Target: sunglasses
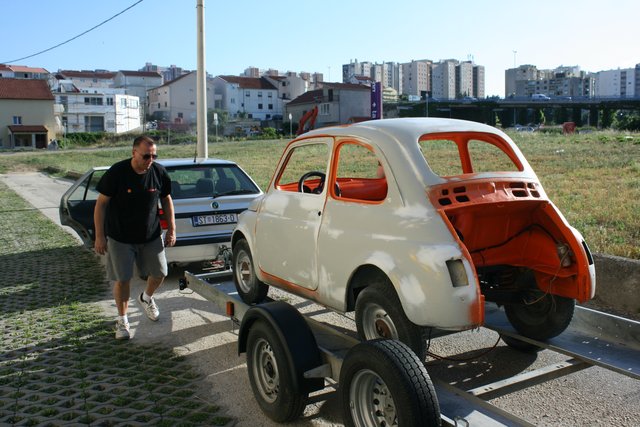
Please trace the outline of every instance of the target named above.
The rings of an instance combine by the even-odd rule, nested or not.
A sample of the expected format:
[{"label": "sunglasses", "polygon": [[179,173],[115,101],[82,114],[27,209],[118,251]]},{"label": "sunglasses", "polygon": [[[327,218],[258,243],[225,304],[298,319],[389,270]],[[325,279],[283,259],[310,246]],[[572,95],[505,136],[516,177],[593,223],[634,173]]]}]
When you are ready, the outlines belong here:
[{"label": "sunglasses", "polygon": [[151,154],[147,153],[145,154],[141,154],[141,155],[144,160],[154,159],[154,160],[158,158],[158,155],[156,154]]}]

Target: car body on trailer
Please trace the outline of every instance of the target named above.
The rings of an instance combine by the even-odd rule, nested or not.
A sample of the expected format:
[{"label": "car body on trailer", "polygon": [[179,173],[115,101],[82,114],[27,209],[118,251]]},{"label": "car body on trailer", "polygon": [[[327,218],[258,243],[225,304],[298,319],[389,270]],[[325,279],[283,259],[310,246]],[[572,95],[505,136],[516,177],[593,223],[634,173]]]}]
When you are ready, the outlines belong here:
[{"label": "car body on trailer", "polygon": [[[156,161],[166,168],[171,179],[172,187],[171,195],[173,200],[176,225],[176,246],[166,248],[167,260],[170,265],[178,265],[204,261],[224,262],[221,252],[228,252],[227,257],[230,258],[230,245],[231,235],[240,213],[245,210],[254,199],[263,193],[257,185],[235,162],[219,159],[165,159]],[[77,232],[87,247],[93,247],[94,237],[93,213],[97,196],[96,185],[109,167],[94,167],[77,180],[61,198],[60,209],[61,224],[70,226]],[[166,228],[166,223],[161,221],[162,226]]]},{"label": "car body on trailer", "polygon": [[525,336],[543,341],[561,333],[571,321],[575,302],[591,299],[595,291],[595,266],[585,241],[548,198],[532,168],[514,142],[501,130],[475,122],[432,118],[409,118],[370,121],[309,131],[287,145],[266,192],[241,215],[232,240],[234,279],[239,293],[247,303],[263,301],[271,285],[315,301],[340,312],[355,311],[357,329],[362,338],[393,337],[406,343],[420,356],[425,356],[427,329],[464,330],[483,325],[485,299],[504,306],[511,324]]}]

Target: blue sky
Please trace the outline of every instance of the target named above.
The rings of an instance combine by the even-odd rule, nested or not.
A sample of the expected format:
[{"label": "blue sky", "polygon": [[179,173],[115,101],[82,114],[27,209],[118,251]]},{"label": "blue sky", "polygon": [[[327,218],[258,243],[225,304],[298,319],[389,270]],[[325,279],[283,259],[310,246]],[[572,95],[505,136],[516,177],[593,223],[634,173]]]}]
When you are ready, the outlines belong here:
[{"label": "blue sky", "polygon": [[[554,0],[523,1],[517,0],[459,0],[455,1],[407,0],[356,2],[345,0],[305,1],[205,0],[206,63],[209,74],[239,74],[250,66],[288,71],[323,72],[326,80],[341,81],[342,65],[353,60],[377,62],[406,62],[419,59],[472,59],[486,69],[486,95],[504,95],[504,70],[516,64],[533,64],[540,68],[575,65],[588,72],[633,67],[640,61],[638,21],[640,3],[636,0]],[[2,23],[0,27],[0,62],[46,68],[50,71],[73,69],[137,70],[147,62],[163,66],[174,64],[189,69],[196,69],[196,0],[90,0],[24,1],[0,0]],[[40,55],[21,59],[73,38],[135,4],[132,8],[92,31],[70,42]]]}]

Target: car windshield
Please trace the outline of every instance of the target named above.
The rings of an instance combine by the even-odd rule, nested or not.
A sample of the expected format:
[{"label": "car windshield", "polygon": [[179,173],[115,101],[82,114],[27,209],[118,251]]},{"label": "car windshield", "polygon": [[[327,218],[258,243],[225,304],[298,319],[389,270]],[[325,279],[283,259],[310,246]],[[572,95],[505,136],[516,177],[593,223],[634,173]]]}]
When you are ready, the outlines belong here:
[{"label": "car windshield", "polygon": [[222,165],[191,165],[167,167],[167,170],[171,178],[172,188],[172,197],[174,200],[205,197],[214,197],[237,194],[258,194],[259,190],[255,185],[237,165],[229,164]]}]

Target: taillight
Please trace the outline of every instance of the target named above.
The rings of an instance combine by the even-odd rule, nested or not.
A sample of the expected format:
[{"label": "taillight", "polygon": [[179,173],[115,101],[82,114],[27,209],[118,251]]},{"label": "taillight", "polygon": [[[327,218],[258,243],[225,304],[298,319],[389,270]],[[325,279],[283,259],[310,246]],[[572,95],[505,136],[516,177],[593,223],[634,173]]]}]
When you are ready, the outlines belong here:
[{"label": "taillight", "polygon": [[159,208],[158,210],[158,214],[160,218],[160,225],[163,230],[169,229],[168,228],[168,223],[164,217],[164,212],[162,208]]}]

